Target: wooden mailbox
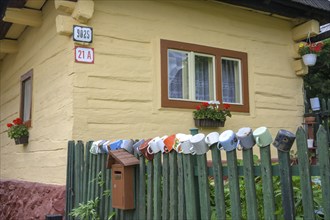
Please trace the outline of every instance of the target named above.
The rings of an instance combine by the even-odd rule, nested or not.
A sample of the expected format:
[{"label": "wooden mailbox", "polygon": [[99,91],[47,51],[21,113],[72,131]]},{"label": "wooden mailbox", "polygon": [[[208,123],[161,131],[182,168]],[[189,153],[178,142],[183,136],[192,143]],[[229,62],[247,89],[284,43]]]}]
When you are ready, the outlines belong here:
[{"label": "wooden mailbox", "polygon": [[112,207],[124,210],[134,209],[134,166],[139,164],[139,160],[125,150],[121,148],[120,150],[110,151],[108,155],[107,166],[108,169],[112,169],[111,175],[112,181]]}]

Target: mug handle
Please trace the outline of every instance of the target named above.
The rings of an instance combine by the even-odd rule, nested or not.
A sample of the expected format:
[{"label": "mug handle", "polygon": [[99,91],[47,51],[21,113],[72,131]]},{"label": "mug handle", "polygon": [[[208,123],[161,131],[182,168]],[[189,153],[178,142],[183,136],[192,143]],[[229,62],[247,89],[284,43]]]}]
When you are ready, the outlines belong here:
[{"label": "mug handle", "polygon": [[207,135],[205,138],[205,142],[208,144],[210,144],[209,137]]},{"label": "mug handle", "polygon": [[220,140],[217,144],[218,151],[219,150],[223,150],[223,146],[221,145]]},{"label": "mug handle", "polygon": [[259,140],[261,139],[258,137],[256,137],[256,142],[258,146],[261,146],[261,144]]},{"label": "mug handle", "polygon": [[191,151],[191,155],[195,155],[196,153],[197,152],[193,150],[193,148],[192,146],[189,150]]},{"label": "mug handle", "polygon": [[177,146],[177,149],[181,149],[181,150],[177,150],[178,153],[182,153],[183,149],[182,151],[181,145],[181,142],[179,142]]},{"label": "mug handle", "polygon": [[241,146],[240,144],[240,140],[238,139],[236,147],[238,150],[242,150],[243,149],[238,147]]},{"label": "mug handle", "polygon": [[[217,145],[218,150],[222,150],[223,148],[223,147],[219,141]],[[220,146],[221,146],[221,147],[220,148]]]},{"label": "mug handle", "polygon": [[150,152],[150,145],[148,145],[147,150],[147,151],[149,154],[153,154],[152,148]]}]

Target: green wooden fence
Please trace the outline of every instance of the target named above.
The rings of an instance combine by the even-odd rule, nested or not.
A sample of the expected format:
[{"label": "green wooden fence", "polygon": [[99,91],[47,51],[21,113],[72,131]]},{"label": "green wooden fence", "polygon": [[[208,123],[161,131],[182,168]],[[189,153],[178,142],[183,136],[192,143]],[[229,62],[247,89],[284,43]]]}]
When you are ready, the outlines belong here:
[{"label": "green wooden fence", "polygon": [[[272,164],[271,160],[270,145],[260,149],[260,162],[257,166],[253,160],[253,149],[243,151],[243,157],[242,164],[237,158],[236,151],[226,152],[227,164],[222,163],[221,154],[216,147],[211,147],[212,161],[212,166],[208,168],[206,155],[187,155],[174,152],[167,154],[157,154],[152,162],[140,157],[140,163],[135,169],[135,210],[125,211],[113,209],[111,203],[111,197],[103,196],[102,192],[106,189],[111,190],[111,170],[105,169],[106,155],[93,155],[89,153],[92,142],[87,142],[85,146],[82,141],[68,141],[68,152],[66,206],[66,219],[74,219],[67,214],[80,203],[84,203],[97,197],[101,199],[98,208],[101,220],[106,219],[109,213],[116,212],[115,219],[226,219],[230,213],[232,219],[261,219],[259,211],[260,205],[265,219],[274,219],[278,217],[286,219],[295,219],[295,192],[292,182],[293,176],[300,176],[300,184],[304,219],[315,219],[320,216],[315,214],[316,208],[313,203],[312,176],[318,176],[321,182],[321,205],[324,219],[330,219],[330,166],[328,138],[325,129],[321,126],[317,134],[318,144],[318,165],[309,165],[308,151],[305,131],[300,127],[296,133],[296,141],[298,153],[298,165],[291,165],[289,153],[278,151],[278,163]],[[262,196],[261,201],[257,197],[256,181],[262,182]],[[275,189],[274,178],[280,178],[280,194]],[[275,200],[279,195],[282,201],[279,208]],[[283,212],[280,217],[276,215],[276,211],[282,208]],[[244,191],[239,189],[244,181]],[[241,214],[246,212],[246,218]]]}]

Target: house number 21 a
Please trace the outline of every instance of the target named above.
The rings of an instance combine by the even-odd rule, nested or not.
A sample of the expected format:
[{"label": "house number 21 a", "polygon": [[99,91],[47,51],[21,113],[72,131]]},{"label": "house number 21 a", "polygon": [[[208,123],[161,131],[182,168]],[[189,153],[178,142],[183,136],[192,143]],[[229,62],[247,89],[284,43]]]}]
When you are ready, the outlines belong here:
[{"label": "house number 21 a", "polygon": [[76,46],[75,49],[75,61],[81,63],[88,63],[93,64],[94,62],[94,48],[80,47]]}]

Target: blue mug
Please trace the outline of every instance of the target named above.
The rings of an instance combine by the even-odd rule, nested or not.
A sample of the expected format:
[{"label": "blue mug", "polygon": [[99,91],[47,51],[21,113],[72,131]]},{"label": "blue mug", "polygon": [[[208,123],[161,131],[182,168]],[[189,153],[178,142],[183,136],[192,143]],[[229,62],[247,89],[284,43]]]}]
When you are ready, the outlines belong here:
[{"label": "blue mug", "polygon": [[117,140],[111,143],[110,144],[110,150],[117,150],[121,148],[121,145],[123,141],[121,140]]}]

